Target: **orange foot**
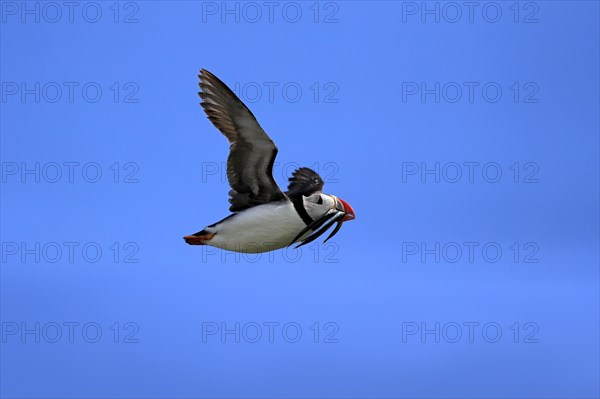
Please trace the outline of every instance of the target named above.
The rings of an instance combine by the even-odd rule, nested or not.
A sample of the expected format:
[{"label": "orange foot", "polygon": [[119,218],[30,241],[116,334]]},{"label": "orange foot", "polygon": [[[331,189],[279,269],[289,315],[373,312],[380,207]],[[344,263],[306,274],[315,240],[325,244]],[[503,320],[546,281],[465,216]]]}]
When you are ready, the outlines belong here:
[{"label": "orange foot", "polygon": [[205,245],[205,242],[210,240],[213,238],[214,234],[208,233],[207,234],[199,235],[195,235],[185,236],[183,237],[186,243],[190,245]]}]

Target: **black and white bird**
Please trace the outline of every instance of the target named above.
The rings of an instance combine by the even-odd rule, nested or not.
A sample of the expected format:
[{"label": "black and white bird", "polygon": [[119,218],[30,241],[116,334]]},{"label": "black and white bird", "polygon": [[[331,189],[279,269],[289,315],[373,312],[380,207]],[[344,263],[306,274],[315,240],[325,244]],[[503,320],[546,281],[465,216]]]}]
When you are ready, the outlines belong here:
[{"label": "black and white bird", "polygon": [[274,143],[261,127],[252,113],[244,104],[225,84],[209,71],[202,69],[199,76],[201,104],[210,121],[223,133],[230,143],[230,152],[227,162],[227,177],[231,187],[229,203],[232,214],[194,234],[183,238],[189,245],[208,245],[237,252],[256,253],[271,251],[297,243],[301,246],[313,241],[337,223],[326,241],[337,233],[344,222],[355,218],[354,210],[348,203],[335,196],[322,193],[324,182],[317,173],[306,167],[297,169],[289,179],[288,191],[284,192],[279,188],[272,175],[273,166],[278,150]]}]

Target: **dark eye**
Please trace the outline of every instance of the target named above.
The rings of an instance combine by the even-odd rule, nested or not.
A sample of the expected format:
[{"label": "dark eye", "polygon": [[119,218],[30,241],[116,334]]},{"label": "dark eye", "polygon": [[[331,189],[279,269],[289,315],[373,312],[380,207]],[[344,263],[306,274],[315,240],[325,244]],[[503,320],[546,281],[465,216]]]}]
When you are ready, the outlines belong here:
[{"label": "dark eye", "polygon": [[323,204],[323,200],[321,196],[319,196],[317,202],[319,204]]}]

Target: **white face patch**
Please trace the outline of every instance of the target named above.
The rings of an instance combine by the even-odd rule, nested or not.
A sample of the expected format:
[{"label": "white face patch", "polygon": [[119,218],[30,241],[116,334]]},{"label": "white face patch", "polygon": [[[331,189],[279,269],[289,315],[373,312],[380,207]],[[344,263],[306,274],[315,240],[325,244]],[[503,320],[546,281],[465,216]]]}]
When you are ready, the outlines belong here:
[{"label": "white face patch", "polygon": [[329,210],[335,208],[335,199],[333,196],[325,194],[319,192],[307,197],[303,197],[304,202],[304,206],[306,210],[309,215],[313,220],[318,218],[323,215]]}]

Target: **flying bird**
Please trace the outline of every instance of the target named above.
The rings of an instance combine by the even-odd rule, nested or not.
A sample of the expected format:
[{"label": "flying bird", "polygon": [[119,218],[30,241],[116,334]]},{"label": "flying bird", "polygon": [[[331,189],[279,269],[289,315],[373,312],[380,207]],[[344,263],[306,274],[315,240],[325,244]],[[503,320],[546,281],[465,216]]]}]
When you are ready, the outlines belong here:
[{"label": "flying bird", "polygon": [[227,162],[227,177],[231,189],[229,193],[230,210],[232,214],[194,234],[183,237],[186,243],[193,245],[208,245],[227,250],[246,253],[260,253],[282,248],[297,243],[299,247],[313,241],[337,223],[325,242],[337,233],[344,222],[355,218],[354,210],[349,204],[336,196],[322,193],[324,182],[316,172],[305,167],[295,170],[289,180],[288,190],[283,193],[273,178],[272,169],[278,150],[274,143],[261,127],[252,113],[238,97],[219,79],[209,71],[201,68],[199,78],[201,105],[210,121],[230,142],[230,151]]}]

